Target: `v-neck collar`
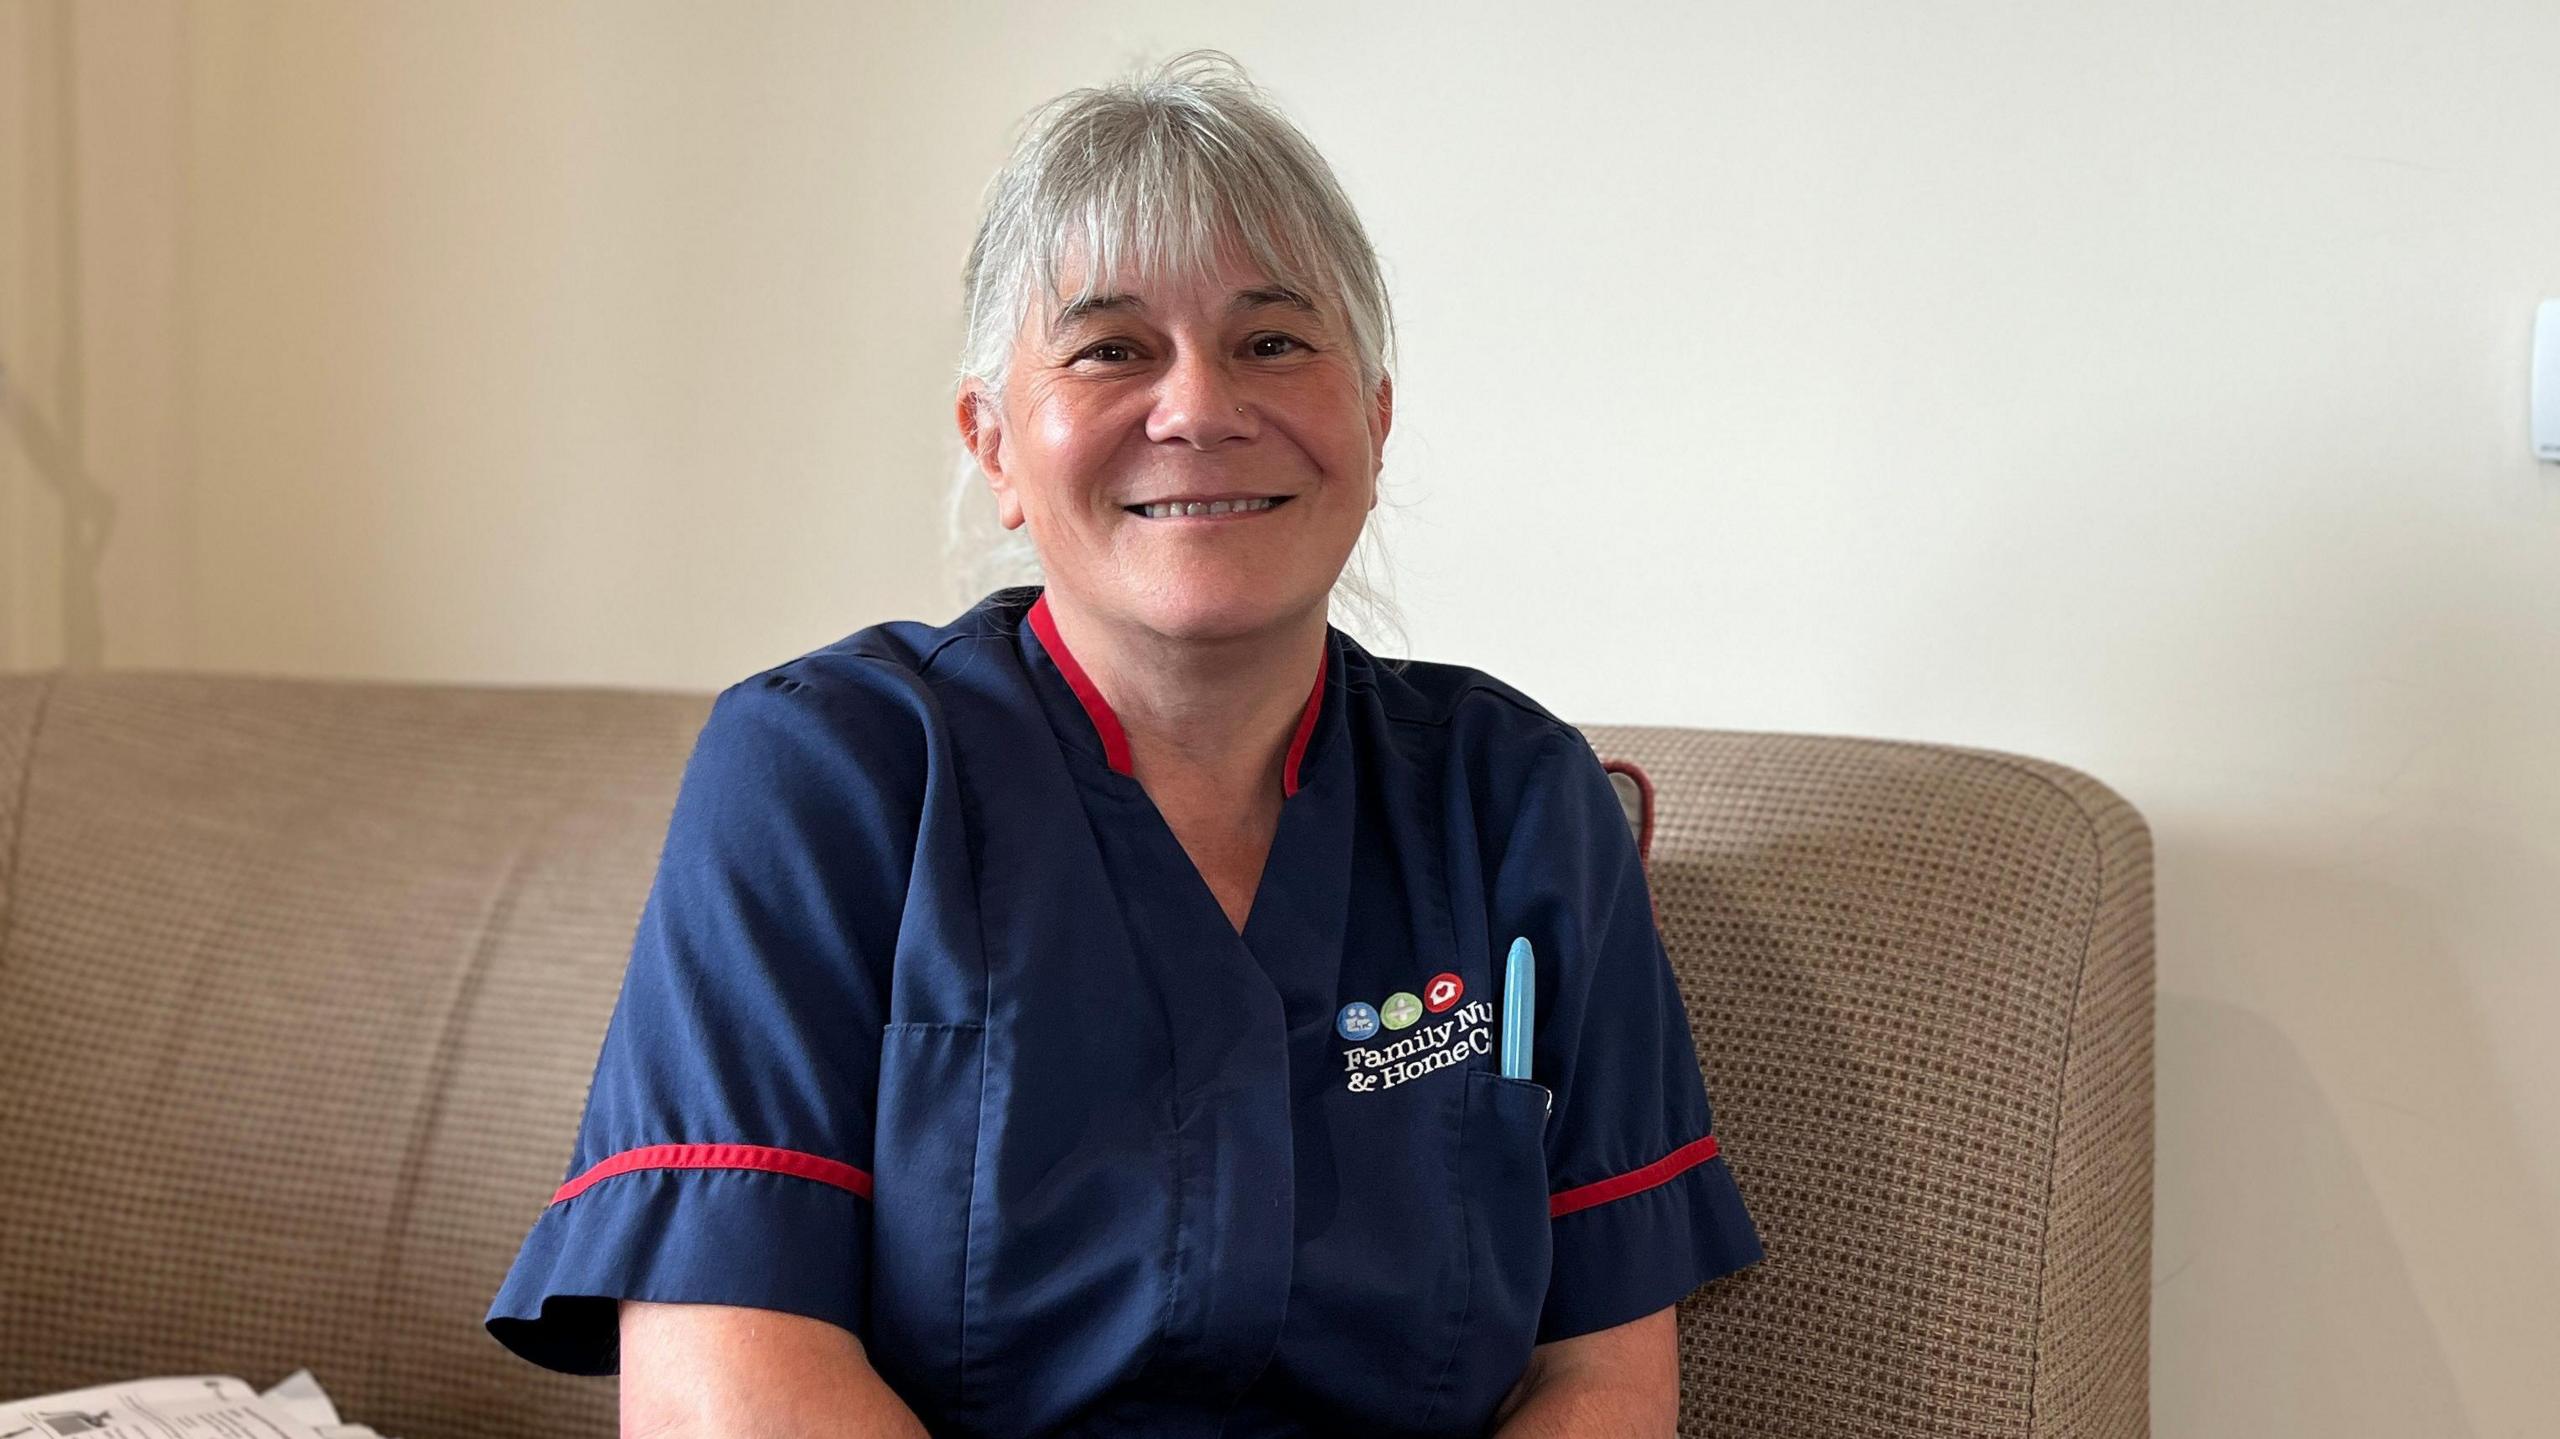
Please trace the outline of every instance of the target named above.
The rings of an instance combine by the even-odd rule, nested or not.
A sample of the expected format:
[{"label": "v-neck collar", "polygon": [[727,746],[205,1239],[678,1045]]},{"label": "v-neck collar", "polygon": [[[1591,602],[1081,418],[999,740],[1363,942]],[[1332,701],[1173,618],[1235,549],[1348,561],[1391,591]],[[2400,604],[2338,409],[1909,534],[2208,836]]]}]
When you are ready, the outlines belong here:
[{"label": "v-neck collar", "polygon": [[[1127,736],[1112,707],[1064,641],[1049,610],[1044,589],[1025,614],[1025,626],[1075,700],[1089,727],[1090,738],[1099,746],[1102,760],[1113,773],[1135,780],[1134,768]],[[1282,783],[1284,800],[1295,796],[1301,788],[1302,766],[1315,740],[1323,713],[1327,676],[1333,669],[1334,633],[1329,625],[1313,685],[1302,708],[1284,764]]]}]

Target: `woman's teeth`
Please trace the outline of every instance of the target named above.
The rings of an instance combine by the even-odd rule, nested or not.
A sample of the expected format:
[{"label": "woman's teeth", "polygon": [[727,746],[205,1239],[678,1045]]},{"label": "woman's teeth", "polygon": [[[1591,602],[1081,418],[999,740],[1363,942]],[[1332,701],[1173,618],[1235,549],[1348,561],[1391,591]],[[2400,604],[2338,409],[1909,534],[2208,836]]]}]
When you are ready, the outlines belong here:
[{"label": "woman's teeth", "polygon": [[1272,508],[1284,497],[1264,497],[1242,501],[1172,502],[1135,507],[1147,518],[1165,518],[1183,516],[1221,515],[1237,511],[1254,511]]}]

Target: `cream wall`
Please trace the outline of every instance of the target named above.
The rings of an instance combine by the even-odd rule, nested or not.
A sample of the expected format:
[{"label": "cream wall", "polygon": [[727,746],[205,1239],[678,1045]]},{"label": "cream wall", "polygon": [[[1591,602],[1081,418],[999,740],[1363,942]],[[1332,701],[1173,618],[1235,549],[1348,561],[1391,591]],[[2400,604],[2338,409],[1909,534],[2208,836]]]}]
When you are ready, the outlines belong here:
[{"label": "cream wall", "polygon": [[1415,653],[1492,668],[1573,718],[1892,736],[2014,749],[2085,768],[2144,809],[2158,843],[2160,968],[2154,1406],[2161,1435],[2540,1435],[2560,1412],[2560,965],[2560,467],[2531,462],[2523,397],[2532,306],[2560,291],[2560,8],[2547,0],[2146,5],[1468,6],[880,6],[455,3],[197,5],[0,0],[0,341],[15,439],[0,446],[0,662],[710,689],[880,618],[955,614],[937,559],[958,281],[978,193],[1023,109],[1138,56],[1215,43],[1243,57],[1333,157],[1385,256],[1404,324],[1390,532]]}]

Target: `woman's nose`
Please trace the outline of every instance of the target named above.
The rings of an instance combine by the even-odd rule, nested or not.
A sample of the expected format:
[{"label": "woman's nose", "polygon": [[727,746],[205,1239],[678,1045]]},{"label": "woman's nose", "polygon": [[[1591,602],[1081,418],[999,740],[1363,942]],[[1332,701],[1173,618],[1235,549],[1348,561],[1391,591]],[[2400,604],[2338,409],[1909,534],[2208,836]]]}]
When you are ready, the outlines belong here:
[{"label": "woman's nose", "polygon": [[1253,423],[1239,379],[1222,359],[1194,350],[1178,356],[1163,372],[1148,423],[1149,438],[1161,441],[1183,440],[1203,449],[1235,437],[1252,433]]}]

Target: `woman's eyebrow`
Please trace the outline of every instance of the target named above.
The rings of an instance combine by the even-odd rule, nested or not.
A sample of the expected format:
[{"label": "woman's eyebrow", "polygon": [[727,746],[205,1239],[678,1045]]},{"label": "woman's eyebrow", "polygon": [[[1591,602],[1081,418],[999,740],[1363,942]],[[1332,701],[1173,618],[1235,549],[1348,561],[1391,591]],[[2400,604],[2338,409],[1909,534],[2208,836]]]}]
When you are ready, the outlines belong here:
[{"label": "woman's eyebrow", "polygon": [[1100,293],[1070,302],[1060,310],[1052,323],[1052,330],[1063,331],[1097,314],[1121,310],[1145,310],[1145,305],[1137,296],[1123,293]]},{"label": "woman's eyebrow", "polygon": [[[1147,307],[1139,296],[1121,292],[1108,292],[1094,295],[1067,303],[1053,322],[1052,329],[1062,331],[1098,313],[1127,310],[1144,311]],[[1230,314],[1254,309],[1277,306],[1298,310],[1312,315],[1320,313],[1317,306],[1301,293],[1286,286],[1268,285],[1237,290],[1231,298],[1228,307]]]},{"label": "woman's eyebrow", "polygon": [[1314,314],[1318,312],[1316,305],[1297,291],[1284,286],[1275,285],[1237,291],[1230,303],[1230,313],[1271,306],[1282,306]]}]

